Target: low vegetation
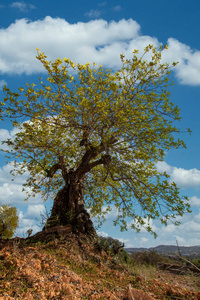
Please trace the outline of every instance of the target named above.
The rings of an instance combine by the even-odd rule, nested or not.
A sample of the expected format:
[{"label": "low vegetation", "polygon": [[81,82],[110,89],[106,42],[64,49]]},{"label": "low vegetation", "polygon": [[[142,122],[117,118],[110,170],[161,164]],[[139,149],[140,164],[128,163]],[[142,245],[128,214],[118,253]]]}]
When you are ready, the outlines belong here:
[{"label": "low vegetation", "polygon": [[66,237],[44,234],[43,238],[38,240],[33,237],[23,239],[17,238],[10,240],[0,240],[0,300],[23,299],[23,300],[68,299],[133,299],[130,291],[137,291],[142,290],[145,295],[146,299],[191,299],[195,300],[200,299],[200,278],[198,273],[193,273],[189,271],[183,274],[177,274],[171,273],[166,270],[160,270],[157,266],[158,263],[173,263],[162,256],[152,252],[128,255],[123,248],[123,244],[116,240],[98,237],[92,240],[81,234],[77,235],[70,233]]},{"label": "low vegetation", "polygon": [[0,204],[0,238],[11,238],[13,235],[18,225],[18,221],[17,208],[9,205],[4,204]]}]

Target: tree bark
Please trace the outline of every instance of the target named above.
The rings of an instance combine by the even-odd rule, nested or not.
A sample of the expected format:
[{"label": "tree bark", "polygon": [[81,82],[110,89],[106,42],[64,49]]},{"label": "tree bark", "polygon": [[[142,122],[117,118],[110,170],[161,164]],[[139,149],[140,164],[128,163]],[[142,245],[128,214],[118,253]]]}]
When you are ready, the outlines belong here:
[{"label": "tree bark", "polygon": [[[58,155],[59,162],[53,165],[47,172],[47,177],[53,177],[56,172],[60,169],[65,183],[64,187],[60,190],[54,200],[54,202],[50,217],[48,218],[44,229],[51,227],[58,226],[72,225],[73,231],[77,232],[81,232],[87,234],[94,234],[96,233],[92,222],[89,215],[84,206],[84,201],[82,181],[83,178],[88,171],[89,173],[91,169],[101,164],[107,165],[111,162],[111,158],[108,152],[108,147],[103,143],[95,147],[86,142],[87,143],[83,143],[82,140],[80,144],[85,146],[86,150],[78,167],[75,172],[73,169],[69,170],[66,167],[63,155]],[[96,160],[93,160],[103,151],[107,152]],[[116,141],[112,137],[109,143],[113,143]]]},{"label": "tree bark", "polygon": [[56,226],[65,226],[69,224],[72,225],[73,232],[81,232],[85,234],[95,234],[95,230],[93,224],[87,211],[84,206],[83,193],[83,189],[81,181],[77,176],[75,172],[71,172],[71,174],[68,174],[68,181],[65,185],[57,194],[54,200],[53,206],[51,212],[51,214],[47,221],[43,230]]}]

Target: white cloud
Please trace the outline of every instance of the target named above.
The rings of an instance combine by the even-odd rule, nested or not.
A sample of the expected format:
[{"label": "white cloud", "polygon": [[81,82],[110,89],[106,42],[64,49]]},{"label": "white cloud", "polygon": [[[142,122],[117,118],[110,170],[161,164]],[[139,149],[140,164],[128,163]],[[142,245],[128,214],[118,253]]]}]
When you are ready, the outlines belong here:
[{"label": "white cloud", "polygon": [[158,161],[157,166],[158,171],[162,172],[165,171],[170,175],[170,180],[171,182],[175,182],[179,187],[184,189],[187,188],[192,187],[196,187],[200,186],[200,171],[195,168],[187,170],[182,168],[173,167],[169,165],[165,162],[159,162]]},{"label": "white cloud", "polygon": [[91,10],[85,13],[86,16],[92,19],[96,19],[100,17],[102,13],[101,11],[96,9],[97,10]]},{"label": "white cloud", "polygon": [[172,171],[172,167],[165,162],[164,161],[160,161],[158,162],[157,162],[156,166],[158,171],[160,172],[164,172],[164,171],[168,173],[169,175]]},{"label": "white cloud", "polygon": [[[124,243],[124,245],[126,245],[126,248],[127,246],[130,242],[130,240],[129,239],[125,239],[120,237],[113,237],[113,239],[117,239],[118,240],[122,243]],[[97,234],[102,237],[106,237],[105,238],[109,237],[109,234],[103,231],[97,231]]]},{"label": "white cloud", "polygon": [[26,214],[25,213],[24,217],[32,220],[39,219],[41,218],[41,213],[44,214],[45,212],[45,206],[42,204],[39,204],[35,205],[30,205],[28,206]]},{"label": "white cloud", "polygon": [[146,243],[150,240],[145,237],[141,237],[141,241],[142,243]]},{"label": "white cloud", "polygon": [[109,236],[106,232],[102,231],[97,231],[97,234],[100,236],[104,237],[108,237]]},{"label": "white cloud", "polygon": [[27,237],[27,230],[31,229],[33,230],[32,235],[39,231],[41,231],[41,229],[37,224],[36,226],[36,221],[32,219],[26,218],[22,211],[20,211],[18,212],[19,220],[19,225],[14,235],[15,236],[23,237],[23,238]]},{"label": "white cloud", "polygon": [[28,11],[36,8],[35,6],[31,4],[27,4],[21,1],[22,2],[18,1],[20,2],[14,2],[9,6],[12,8],[16,8],[20,10],[22,12],[26,12]]},{"label": "white cloud", "polygon": [[46,54],[50,60],[60,57],[62,58],[67,57],[71,58],[73,61],[82,63],[95,61],[95,62],[112,68],[121,66],[119,55],[123,52],[130,56],[134,48],[144,49],[145,46],[150,43],[158,44],[157,39],[146,36],[146,37],[139,36],[140,28],[139,24],[132,19],[126,20],[123,19],[117,22],[113,21],[109,23],[103,20],[95,20],[85,23],[79,22],[75,24],[70,24],[63,19],[47,17],[43,20],[33,22],[23,19],[17,20],[7,28],[0,30],[0,42],[1,46],[0,51],[0,72],[5,73],[16,73],[20,74],[24,72],[30,74],[43,71],[41,64],[37,61],[35,57],[37,53],[35,49],[38,48]]},{"label": "white cloud", "polygon": [[[186,245],[186,241],[185,238],[177,235],[172,236],[176,238],[176,242],[178,242],[178,245],[184,245],[182,246]],[[178,247],[177,250],[178,252]]]},{"label": "white cloud", "polygon": [[[145,228],[145,227],[150,226],[154,232],[157,232],[158,231],[158,227],[156,226],[154,221],[152,219],[148,220],[147,218],[143,218],[144,222],[145,222],[144,226],[139,226],[140,230],[141,233],[145,233],[148,231]],[[137,221],[136,223],[133,219],[132,221],[127,223],[127,228],[131,229],[132,231],[131,226],[133,224],[137,225]]]},{"label": "white cloud", "polygon": [[168,46],[169,44],[168,51],[163,52],[163,59],[168,62],[179,62],[175,69],[175,73],[177,78],[181,84],[194,85],[200,85],[200,51],[192,49],[187,45],[178,41],[178,40],[173,38],[169,38],[168,41]]},{"label": "white cloud", "polygon": [[[110,211],[108,210],[107,214],[105,216],[106,220],[108,220],[116,218],[120,213],[120,211],[114,206],[116,205],[109,205],[110,209]],[[104,206],[103,206],[102,210],[103,212],[107,211],[108,206],[106,205]]]},{"label": "white cloud", "polygon": [[176,238],[181,244],[181,246],[194,245],[200,245],[200,212],[196,212],[195,209],[192,213],[188,213],[186,214],[182,217],[176,219],[182,223],[178,226],[177,226],[173,224],[172,223],[165,227],[165,226],[160,227],[158,231],[158,239],[156,240],[157,244],[167,244],[163,241],[167,241],[168,244],[175,244],[176,242]]},{"label": "white cloud", "polygon": [[10,131],[6,129],[2,128],[0,128],[0,149],[4,150],[8,150],[10,148],[5,144],[1,144],[1,142],[6,140],[9,139],[14,139],[16,133],[20,131],[18,130],[20,129],[14,128],[11,130]]},{"label": "white cloud", "polygon": [[181,225],[177,226],[170,222],[168,226],[161,226],[158,220],[153,220],[153,225],[155,226],[158,237],[154,240],[153,236],[143,230],[137,235],[133,230],[129,229],[127,233],[123,234],[124,238],[128,237],[130,241],[126,243],[126,247],[154,247],[158,245],[176,245],[176,239],[180,246],[189,246],[200,245],[200,212],[192,212],[194,213],[184,215],[182,218],[178,218],[179,221],[181,221]]},{"label": "white cloud", "polygon": [[187,233],[187,232],[191,233],[189,232],[195,232],[199,233],[200,231],[200,223],[193,220],[190,220],[190,221],[183,224],[182,224],[181,228],[182,227],[181,229],[185,232]]},{"label": "white cloud", "polygon": [[[13,180],[13,176],[10,173],[12,169],[13,171],[14,166],[13,162],[10,162],[10,163],[1,167],[0,168],[0,183],[6,183],[10,182],[11,184],[12,178]],[[15,183],[20,184],[24,183],[28,175],[29,174],[23,174],[25,175],[17,176],[15,179]]]},{"label": "white cloud", "polygon": [[114,7],[113,6],[113,10],[117,12],[121,11],[121,7],[122,6],[118,5]]},{"label": "white cloud", "polygon": [[[7,204],[17,205],[18,204],[25,205],[28,203],[23,200],[27,197],[25,196],[27,196],[25,192],[22,192],[22,184],[12,183],[7,182],[9,183],[0,184],[0,203]],[[34,198],[32,198],[27,202],[32,203],[42,203],[43,201],[39,195],[38,195]]]},{"label": "white cloud", "polygon": [[106,1],[98,3],[98,6],[101,7],[106,6],[107,2],[108,1]]},{"label": "white cloud", "polygon": [[122,244],[126,245],[131,241],[128,239],[120,238],[116,237],[113,238],[119,240]]},{"label": "white cloud", "polygon": [[0,186],[0,202],[3,203],[8,203],[10,204],[22,202],[25,197],[25,195],[22,195],[21,190],[21,186],[16,184],[14,184],[4,183],[4,184]]},{"label": "white cloud", "polygon": [[194,220],[200,223],[200,208],[198,213],[198,215],[197,213],[194,217]]},{"label": "white cloud", "polygon": [[[26,198],[26,193],[22,191],[22,185],[26,180],[28,175],[29,174],[25,173],[22,175],[15,178],[14,182],[12,181],[13,177],[10,173],[10,172],[13,168],[13,162],[10,163],[0,168],[0,203],[11,204],[20,204],[25,205],[24,199]],[[43,201],[40,195],[36,195],[36,197],[32,198],[28,201],[30,204],[35,203],[35,204],[42,203]]]},{"label": "white cloud", "polygon": [[[133,19],[108,22],[102,19],[98,20],[92,20],[86,23],[80,22],[73,24],[68,23],[66,20],[59,18],[52,18],[48,16],[42,20],[32,21],[25,19],[17,20],[7,28],[0,29],[0,73],[15,73],[19,74],[24,73],[30,74],[43,71],[41,64],[35,59],[37,47],[46,54],[49,60],[53,60],[59,57],[63,58],[68,57],[77,63],[93,62],[94,61],[98,64],[102,64],[106,67],[115,68],[119,68],[121,64],[119,56],[123,52],[127,57],[131,57],[133,49],[138,49],[142,51],[149,43],[159,47],[159,41],[154,37],[140,35],[140,25]],[[200,51],[191,49],[189,46],[184,44],[173,38],[168,38],[169,49],[163,52],[163,60],[168,62],[179,61],[178,65],[174,70],[178,79],[182,84],[195,85],[200,85]],[[87,13],[91,18],[99,18],[101,12],[98,10],[94,10]],[[24,2],[13,2],[13,5],[23,8]],[[115,9],[120,9],[120,6],[115,6]]]},{"label": "white cloud", "polygon": [[196,187],[200,185],[200,171],[195,168],[194,169],[186,170],[182,168],[173,168],[173,171],[171,175],[171,181],[172,181],[176,182],[179,187],[184,188],[192,187]]},{"label": "white cloud", "polygon": [[194,206],[199,207],[200,205],[200,198],[197,197],[197,196],[193,196],[189,198],[191,206]]},{"label": "white cloud", "polygon": [[7,84],[8,83],[4,80],[0,80],[0,90],[2,90],[5,84],[6,86]]}]

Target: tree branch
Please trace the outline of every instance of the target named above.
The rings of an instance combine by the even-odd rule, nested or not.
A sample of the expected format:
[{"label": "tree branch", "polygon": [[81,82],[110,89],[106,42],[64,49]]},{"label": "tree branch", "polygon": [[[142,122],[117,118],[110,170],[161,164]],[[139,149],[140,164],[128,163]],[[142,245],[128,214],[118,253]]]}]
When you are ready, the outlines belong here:
[{"label": "tree branch", "polygon": [[61,167],[60,163],[58,163],[54,164],[50,169],[47,169],[45,170],[47,174],[47,178],[48,177],[52,178],[57,171],[57,170],[61,169]]},{"label": "tree branch", "polygon": [[78,168],[77,171],[76,170],[78,176],[82,177],[85,173],[87,173],[93,168],[101,164],[106,165],[108,165],[111,161],[111,156],[107,154],[105,155],[104,155],[99,159],[91,163],[88,163],[90,162],[84,164],[83,162]]}]

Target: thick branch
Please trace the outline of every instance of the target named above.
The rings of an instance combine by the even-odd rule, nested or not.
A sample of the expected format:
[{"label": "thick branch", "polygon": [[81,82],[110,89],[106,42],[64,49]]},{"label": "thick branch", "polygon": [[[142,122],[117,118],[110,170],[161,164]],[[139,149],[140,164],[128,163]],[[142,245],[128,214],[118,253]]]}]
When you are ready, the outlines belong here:
[{"label": "thick branch", "polygon": [[48,169],[44,170],[47,172],[47,177],[48,177],[52,178],[56,172],[60,169],[62,172],[63,179],[64,179],[66,183],[68,180],[68,175],[69,171],[67,169],[64,161],[64,157],[61,155],[59,155],[59,163],[54,164],[48,171]]},{"label": "thick branch", "polygon": [[111,156],[109,155],[103,155],[101,158],[101,159],[95,161],[91,163],[90,163],[83,168],[83,169],[79,171],[79,175],[82,176],[86,173],[90,171],[90,170],[98,165],[102,164],[104,165],[108,165],[111,161]]},{"label": "thick branch", "polygon": [[88,163],[80,163],[82,164],[78,167],[77,171],[77,175],[81,177],[86,173],[90,171],[90,170],[98,165],[102,164],[106,165],[110,163],[111,161],[111,156],[109,155],[103,155],[100,159],[95,161],[91,163],[87,162]]},{"label": "thick branch", "polygon": [[80,176],[85,175],[83,174],[89,171],[87,171],[90,164],[90,161],[96,157],[97,157],[99,153],[101,153],[104,149],[103,145],[101,144],[100,146],[96,147],[91,146],[87,149],[85,154],[84,155],[80,164],[76,171],[77,175]]},{"label": "thick branch", "polygon": [[[108,165],[111,161],[111,157],[109,154],[109,147],[108,145],[114,144],[116,141],[116,139],[112,137],[109,141],[105,142],[101,142],[100,146],[95,147],[91,145],[87,145],[85,154],[83,155],[82,160],[79,166],[76,171],[76,174],[79,178],[96,166],[101,164]],[[68,180],[68,173],[69,173],[65,166],[64,157],[61,155],[59,155],[59,163],[54,164],[49,170],[46,170],[47,174],[47,178],[48,177],[52,178],[59,168],[62,172],[63,179],[64,179],[66,183]],[[99,159],[91,163],[89,162],[99,155],[99,154],[104,151],[107,153],[104,155]]]},{"label": "thick branch", "polygon": [[60,163],[58,163],[54,164],[50,169],[47,169],[45,170],[47,174],[47,178],[48,177],[52,178],[57,171],[58,170],[61,168]]}]

